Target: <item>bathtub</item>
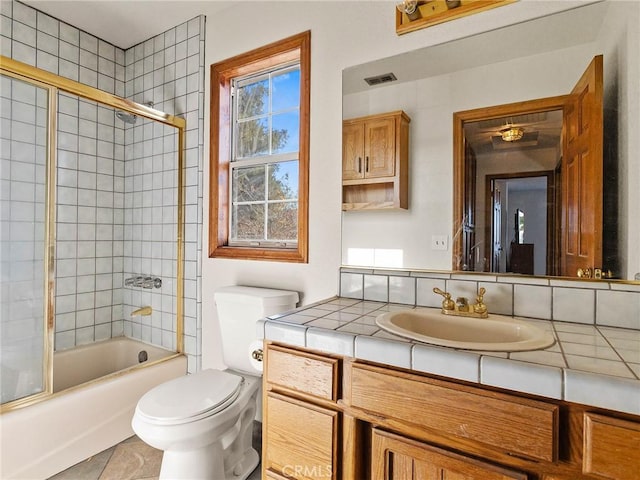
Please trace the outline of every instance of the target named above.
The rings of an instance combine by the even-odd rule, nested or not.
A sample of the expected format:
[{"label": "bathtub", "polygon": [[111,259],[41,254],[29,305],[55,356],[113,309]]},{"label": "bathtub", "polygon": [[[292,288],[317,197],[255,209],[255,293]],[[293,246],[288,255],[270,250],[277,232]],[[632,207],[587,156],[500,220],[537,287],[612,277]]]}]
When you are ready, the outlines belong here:
[{"label": "bathtub", "polygon": [[[54,394],[42,402],[0,414],[0,433],[2,440],[0,463],[0,479],[45,479],[81,461],[106,449],[133,435],[131,421],[137,401],[150,388],[170,379],[186,374],[187,361],[185,356],[124,337],[112,339],[54,353]],[[147,360],[139,364],[139,355],[144,358],[146,352]]]}]

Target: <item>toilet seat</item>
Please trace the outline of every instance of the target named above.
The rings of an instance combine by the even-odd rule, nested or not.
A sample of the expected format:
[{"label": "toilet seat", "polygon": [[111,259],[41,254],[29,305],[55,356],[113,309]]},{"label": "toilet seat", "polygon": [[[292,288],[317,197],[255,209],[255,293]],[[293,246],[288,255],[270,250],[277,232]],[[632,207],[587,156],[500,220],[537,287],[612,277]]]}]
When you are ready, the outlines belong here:
[{"label": "toilet seat", "polygon": [[218,413],[232,404],[238,396],[244,380],[241,376],[219,370],[207,369],[191,375],[184,376],[167,382],[152,389],[142,396],[136,407],[136,414],[147,422],[156,425],[173,425],[192,422]]}]

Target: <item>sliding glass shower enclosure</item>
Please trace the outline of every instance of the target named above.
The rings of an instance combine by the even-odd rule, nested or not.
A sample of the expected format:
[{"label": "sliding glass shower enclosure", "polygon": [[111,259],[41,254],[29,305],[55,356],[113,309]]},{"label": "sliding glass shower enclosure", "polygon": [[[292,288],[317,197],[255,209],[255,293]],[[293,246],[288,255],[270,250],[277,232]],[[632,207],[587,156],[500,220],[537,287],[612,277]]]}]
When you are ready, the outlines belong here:
[{"label": "sliding glass shower enclosure", "polygon": [[[1,56],[0,111],[1,124],[0,143],[0,350],[2,410],[23,406],[53,394],[53,351],[124,335],[179,352],[183,351],[183,316],[184,144],[185,120],[127,100]],[[153,308],[154,316],[130,316],[133,311],[147,305]]]}]

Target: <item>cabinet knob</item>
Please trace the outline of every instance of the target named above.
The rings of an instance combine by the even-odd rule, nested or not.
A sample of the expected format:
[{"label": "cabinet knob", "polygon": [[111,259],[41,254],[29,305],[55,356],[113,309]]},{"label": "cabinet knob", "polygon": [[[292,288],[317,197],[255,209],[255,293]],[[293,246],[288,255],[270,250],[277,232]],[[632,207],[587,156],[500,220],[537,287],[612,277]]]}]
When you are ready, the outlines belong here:
[{"label": "cabinet knob", "polygon": [[362,171],[362,158],[360,157],[358,157],[358,173],[361,173]]}]

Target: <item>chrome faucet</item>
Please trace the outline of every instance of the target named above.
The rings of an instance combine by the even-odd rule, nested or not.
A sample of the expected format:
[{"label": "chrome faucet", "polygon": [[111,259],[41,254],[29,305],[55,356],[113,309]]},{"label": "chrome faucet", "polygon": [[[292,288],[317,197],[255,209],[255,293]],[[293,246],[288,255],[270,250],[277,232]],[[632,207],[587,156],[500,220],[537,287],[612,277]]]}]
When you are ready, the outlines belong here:
[{"label": "chrome faucet", "polygon": [[476,298],[476,304],[470,305],[466,297],[458,297],[455,302],[451,299],[451,294],[436,287],[432,290],[437,294],[442,295],[444,298],[442,304],[442,313],[450,315],[466,316],[480,318],[488,318],[488,310],[483,300],[486,290],[483,286],[479,289]]}]

